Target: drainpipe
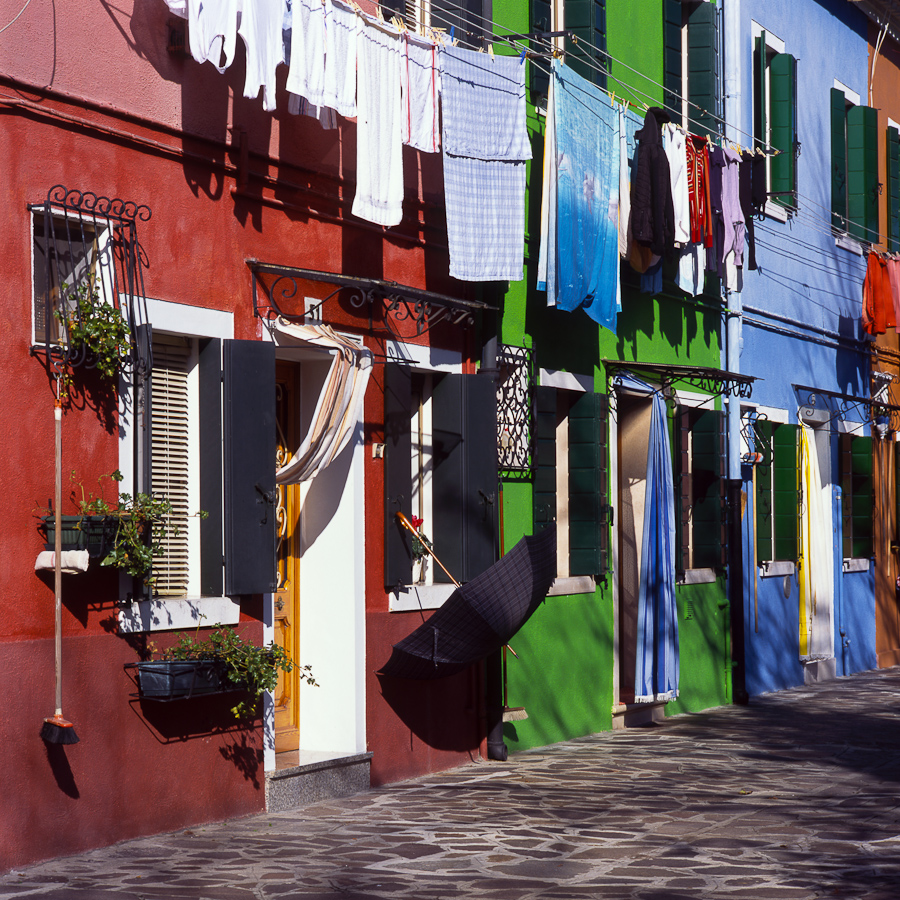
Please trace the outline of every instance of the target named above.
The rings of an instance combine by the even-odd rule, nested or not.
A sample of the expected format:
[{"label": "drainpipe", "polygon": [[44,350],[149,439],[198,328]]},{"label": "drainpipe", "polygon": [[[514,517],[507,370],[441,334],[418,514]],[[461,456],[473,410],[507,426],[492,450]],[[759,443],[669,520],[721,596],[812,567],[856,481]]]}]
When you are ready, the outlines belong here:
[{"label": "drainpipe", "polygon": [[[731,676],[733,702],[746,705],[749,698],[746,688],[745,668],[743,566],[741,517],[742,503],[740,409],[740,397],[727,396],[727,450],[728,472],[727,497],[728,515],[728,587],[731,633]],[[743,122],[740,78],[743,71],[741,48],[741,13],[740,0],[730,0],[722,4],[721,21],[724,38],[723,65],[725,137],[734,143],[744,143],[738,131]],[[726,366],[729,372],[739,374],[742,343],[742,293],[723,289],[726,312]]]}]

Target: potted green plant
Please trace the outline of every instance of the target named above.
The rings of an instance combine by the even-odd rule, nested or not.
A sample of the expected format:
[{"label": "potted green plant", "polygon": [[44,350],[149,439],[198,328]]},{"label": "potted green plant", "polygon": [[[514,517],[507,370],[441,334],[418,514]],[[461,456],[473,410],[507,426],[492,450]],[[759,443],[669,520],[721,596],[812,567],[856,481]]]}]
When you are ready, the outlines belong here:
[{"label": "potted green plant", "polygon": [[75,305],[57,309],[54,314],[65,330],[65,341],[74,350],[83,349],[86,358],[106,380],[115,382],[119,372],[127,362],[131,352],[131,328],[120,309],[101,300],[97,287],[92,283],[77,286],[72,296]]},{"label": "potted green plant", "polygon": [[[178,525],[171,523],[169,518],[173,508],[168,499],[145,493],[120,493],[115,501],[109,501],[103,495],[103,483],[106,478],[119,484],[123,479],[121,472],[117,470],[100,478],[101,491],[98,496],[86,493],[83,484],[77,480],[74,470],[71,475],[73,486],[72,495],[78,509],[78,515],[62,517],[62,536],[64,549],[87,549],[92,556],[101,560],[100,565],[117,567],[151,587],[154,581],[152,571],[153,561],[164,554],[163,541],[170,530],[174,535],[179,533]],[[43,520],[47,533],[47,548],[52,549],[55,532],[55,524],[53,515],[44,515]],[[207,515],[203,510],[197,513],[202,519]]]},{"label": "potted green plant", "polygon": [[[163,653],[161,658],[128,664],[136,669],[140,696],[145,699],[158,700],[185,699],[206,694],[233,691],[245,691],[249,696],[236,704],[231,711],[239,719],[256,715],[263,692],[275,690],[279,672],[289,673],[296,667],[286,650],[272,643],[264,648],[242,639],[232,627],[219,625],[205,638],[200,638],[199,631],[193,635],[183,634],[175,645]],[[300,680],[317,687],[309,665],[299,668]]]}]

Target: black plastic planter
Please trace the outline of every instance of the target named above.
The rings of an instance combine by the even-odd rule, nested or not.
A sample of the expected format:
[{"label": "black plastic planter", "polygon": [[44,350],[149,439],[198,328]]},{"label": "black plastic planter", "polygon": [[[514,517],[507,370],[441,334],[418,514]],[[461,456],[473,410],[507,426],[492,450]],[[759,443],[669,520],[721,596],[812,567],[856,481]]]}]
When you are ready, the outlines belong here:
[{"label": "black plastic planter", "polygon": [[216,660],[158,660],[129,664],[127,668],[137,668],[139,693],[143,699],[166,701],[239,690],[240,686],[236,685],[227,678],[227,667],[224,662]]},{"label": "black plastic planter", "polygon": [[[106,556],[115,538],[117,523],[116,517],[99,516],[64,515],[61,518],[61,538],[63,550],[87,550],[91,558],[102,558]],[[47,537],[46,549],[51,550],[55,549],[55,516],[45,516],[42,520],[46,529]]]}]

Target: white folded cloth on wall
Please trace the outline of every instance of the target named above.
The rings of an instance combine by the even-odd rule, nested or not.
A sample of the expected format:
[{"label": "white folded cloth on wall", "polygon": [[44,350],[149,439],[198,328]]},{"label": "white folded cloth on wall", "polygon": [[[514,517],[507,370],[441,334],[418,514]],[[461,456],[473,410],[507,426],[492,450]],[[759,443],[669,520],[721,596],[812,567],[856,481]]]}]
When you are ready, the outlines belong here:
[{"label": "white folded cloth on wall", "polygon": [[[60,560],[62,573],[75,574],[86,572],[89,566],[89,554],[87,550],[70,550],[61,552]],[[35,564],[35,571],[50,570],[55,570],[55,551],[43,551],[38,554]]]}]

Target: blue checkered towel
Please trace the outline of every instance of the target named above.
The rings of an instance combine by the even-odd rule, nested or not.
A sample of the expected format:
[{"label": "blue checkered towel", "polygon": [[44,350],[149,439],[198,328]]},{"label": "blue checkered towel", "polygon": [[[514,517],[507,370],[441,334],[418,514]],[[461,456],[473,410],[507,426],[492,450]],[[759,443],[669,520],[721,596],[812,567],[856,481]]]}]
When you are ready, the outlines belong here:
[{"label": "blue checkered towel", "polygon": [[526,126],[525,69],[518,57],[495,56],[458,47],[440,47],[445,196],[451,276],[468,281],[519,280],[523,278],[526,161],[532,157]]}]

